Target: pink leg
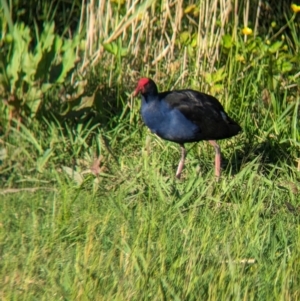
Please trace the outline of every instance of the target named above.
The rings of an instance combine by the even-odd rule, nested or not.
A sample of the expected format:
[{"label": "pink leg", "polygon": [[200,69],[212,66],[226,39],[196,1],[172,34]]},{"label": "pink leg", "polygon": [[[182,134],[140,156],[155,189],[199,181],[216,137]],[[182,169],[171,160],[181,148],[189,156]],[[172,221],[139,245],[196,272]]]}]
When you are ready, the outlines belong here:
[{"label": "pink leg", "polygon": [[215,140],[209,140],[209,143],[214,147],[215,151],[215,174],[218,180],[220,178],[221,172],[221,154],[220,147],[216,142]]},{"label": "pink leg", "polygon": [[181,158],[176,172],[176,176],[179,180],[180,179],[181,173],[183,169],[186,155],[186,150],[183,144],[180,145],[181,149]]}]

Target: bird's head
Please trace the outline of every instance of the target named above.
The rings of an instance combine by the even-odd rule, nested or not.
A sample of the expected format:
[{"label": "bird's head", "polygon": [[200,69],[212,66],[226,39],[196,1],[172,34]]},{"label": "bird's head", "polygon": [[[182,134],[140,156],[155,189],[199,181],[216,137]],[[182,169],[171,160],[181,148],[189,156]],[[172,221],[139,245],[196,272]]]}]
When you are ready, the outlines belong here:
[{"label": "bird's head", "polygon": [[152,79],[148,78],[141,78],[138,82],[137,86],[133,93],[133,95],[134,97],[138,95],[140,92],[142,95],[146,95],[146,94],[150,95],[154,95],[158,93],[157,87],[155,83]]}]

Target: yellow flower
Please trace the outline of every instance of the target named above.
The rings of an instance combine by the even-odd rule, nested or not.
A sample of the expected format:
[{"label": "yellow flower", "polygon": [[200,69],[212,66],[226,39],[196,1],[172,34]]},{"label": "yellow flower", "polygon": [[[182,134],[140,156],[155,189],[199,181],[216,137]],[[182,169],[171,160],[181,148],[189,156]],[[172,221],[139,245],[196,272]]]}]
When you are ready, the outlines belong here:
[{"label": "yellow flower", "polygon": [[242,30],[242,33],[245,35],[251,35],[253,33],[252,29],[248,27],[244,27]]},{"label": "yellow flower", "polygon": [[300,12],[300,6],[297,5],[293,3],[292,5],[291,3],[291,9],[292,9],[294,13],[296,13]]}]

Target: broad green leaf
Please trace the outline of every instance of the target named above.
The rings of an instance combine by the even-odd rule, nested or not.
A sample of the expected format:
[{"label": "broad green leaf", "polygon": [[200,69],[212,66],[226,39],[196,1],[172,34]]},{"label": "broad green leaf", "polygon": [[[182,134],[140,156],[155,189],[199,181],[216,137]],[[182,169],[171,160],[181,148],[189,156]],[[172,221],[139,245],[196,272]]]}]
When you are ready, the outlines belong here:
[{"label": "broad green leaf", "polygon": [[[49,49],[39,52],[41,53],[41,57],[39,58],[39,62],[37,63],[35,75],[34,80],[37,81],[50,81],[50,78],[52,74],[50,72],[53,65],[55,61],[57,56],[59,56],[59,52],[58,54],[55,49],[55,44],[53,43]],[[56,79],[55,77],[54,82]]]},{"label": "broad green leaf", "polygon": [[43,83],[41,87],[41,91],[44,93],[46,93],[52,86],[52,84],[48,83]]},{"label": "broad green leaf", "polygon": [[236,57],[236,61],[241,62],[245,62],[245,59],[243,55],[237,54]]},{"label": "broad green leaf", "polygon": [[212,75],[209,73],[205,73],[204,77],[206,82],[206,83],[211,84],[212,82]]},{"label": "broad green leaf", "polygon": [[25,74],[24,79],[26,82],[30,83],[30,82],[35,79],[33,77],[36,71],[36,66],[35,61],[33,58],[33,57],[32,53],[26,52],[23,55],[21,63],[21,68],[24,74]]},{"label": "broad green leaf", "polygon": [[193,34],[191,42],[191,46],[194,48],[197,47],[198,41],[197,43],[198,35],[197,34]]},{"label": "broad green leaf", "polygon": [[76,56],[74,49],[70,48],[64,52],[64,53],[62,57],[62,69],[61,73],[56,82],[59,83],[65,82],[64,81],[69,71],[75,66]]},{"label": "broad green leaf", "polygon": [[110,43],[103,44],[104,49],[106,50],[110,53],[114,55],[117,55],[118,51],[118,47],[116,43],[114,42]]},{"label": "broad green leaf", "polygon": [[217,82],[221,81],[226,77],[225,66],[223,66],[223,67],[219,69],[214,73],[212,74],[212,78],[213,82]]},{"label": "broad green leaf", "polygon": [[187,46],[188,54],[191,56],[195,56],[195,49],[190,45]]},{"label": "broad green leaf", "polygon": [[196,5],[195,4],[191,4],[189,5],[184,9],[184,13],[187,14],[191,12],[193,12],[196,7]]},{"label": "broad green leaf", "polygon": [[230,49],[233,45],[232,37],[231,36],[226,34],[226,36],[225,34],[222,38],[222,43],[223,47],[227,48],[225,49]]},{"label": "broad green leaf", "polygon": [[215,94],[220,92],[224,90],[224,85],[220,84],[215,84],[211,87],[210,92],[213,94]]},{"label": "broad green leaf", "polygon": [[42,92],[40,88],[38,87],[31,86],[27,93],[26,97],[28,101],[35,101],[41,98],[42,96]]},{"label": "broad green leaf", "polygon": [[278,67],[279,67],[280,71],[283,73],[291,71],[293,68],[293,64],[291,62],[287,61],[284,61],[280,63]]},{"label": "broad green leaf", "polygon": [[31,101],[27,101],[28,106],[30,109],[31,113],[31,117],[34,117],[36,114],[38,110],[41,103],[41,100],[43,99],[36,99],[38,100]]},{"label": "broad green leaf", "polygon": [[92,107],[94,103],[95,97],[95,93],[90,96],[82,96],[81,99],[80,104],[75,108],[74,109],[75,111],[79,111],[80,110],[88,107]]},{"label": "broad green leaf", "polygon": [[13,42],[13,36],[12,35],[8,33],[8,34],[5,35],[4,40],[5,43],[9,44]]},{"label": "broad green leaf", "polygon": [[251,52],[256,51],[259,47],[260,49],[259,45],[256,40],[252,41],[249,41],[246,45],[246,51]]},{"label": "broad green leaf", "polygon": [[36,113],[41,103],[42,97],[42,92],[40,88],[38,87],[30,87],[26,96],[26,103],[30,109],[32,117],[33,116],[36,114]]},{"label": "broad green leaf", "polygon": [[190,33],[187,31],[183,31],[185,32],[180,33],[179,40],[181,44],[186,45],[188,42],[190,38]]},{"label": "broad green leaf", "polygon": [[41,35],[40,41],[42,45],[42,50],[45,51],[50,51],[51,48],[54,40],[55,39],[54,30],[54,23],[52,22],[51,24],[47,23],[44,26],[44,30]]},{"label": "broad green leaf", "polygon": [[270,53],[274,53],[278,51],[282,45],[284,43],[281,41],[277,41],[271,45],[268,50],[269,50]]},{"label": "broad green leaf", "polygon": [[207,83],[210,84],[216,83],[223,80],[226,76],[225,70],[225,66],[215,71],[217,72],[211,73],[206,73],[205,76],[204,76]]},{"label": "broad green leaf", "polygon": [[121,47],[121,54],[120,52],[121,56],[121,57],[125,57],[128,53],[128,49],[123,47]]},{"label": "broad green leaf", "polygon": [[54,41],[55,47],[55,51],[57,54],[60,53],[62,48],[63,42],[62,38],[58,36],[55,37],[55,43]]}]

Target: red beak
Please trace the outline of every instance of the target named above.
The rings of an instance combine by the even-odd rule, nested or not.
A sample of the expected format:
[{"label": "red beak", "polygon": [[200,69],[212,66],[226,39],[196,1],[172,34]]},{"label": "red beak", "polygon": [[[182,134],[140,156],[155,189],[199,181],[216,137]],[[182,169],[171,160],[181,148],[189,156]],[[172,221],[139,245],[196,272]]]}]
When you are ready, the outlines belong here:
[{"label": "red beak", "polygon": [[136,97],[140,92],[140,88],[138,86],[134,91],[132,95],[134,96],[132,97]]}]

